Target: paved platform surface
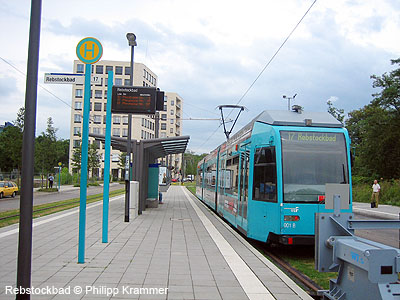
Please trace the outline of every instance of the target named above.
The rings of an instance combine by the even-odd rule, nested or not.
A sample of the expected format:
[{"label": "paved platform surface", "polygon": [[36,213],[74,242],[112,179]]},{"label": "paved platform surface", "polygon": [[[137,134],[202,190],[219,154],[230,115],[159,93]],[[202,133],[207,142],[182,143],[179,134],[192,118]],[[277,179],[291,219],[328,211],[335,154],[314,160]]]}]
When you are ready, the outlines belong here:
[{"label": "paved platform surface", "polygon": [[[200,299],[208,300],[217,299],[285,299],[312,299],[290,279],[255,250],[235,232],[215,216],[183,187],[172,185],[163,198],[165,203],[154,209],[148,209],[140,216],[128,223],[124,222],[124,203],[122,195],[110,200],[109,243],[101,243],[102,205],[98,203],[89,205],[87,210],[86,249],[84,264],[77,264],[78,210],[73,209],[35,220],[33,242],[32,285],[35,289],[32,299]],[[16,285],[16,257],[18,238],[18,227],[14,225],[0,229],[0,299],[15,299],[10,289]]]}]

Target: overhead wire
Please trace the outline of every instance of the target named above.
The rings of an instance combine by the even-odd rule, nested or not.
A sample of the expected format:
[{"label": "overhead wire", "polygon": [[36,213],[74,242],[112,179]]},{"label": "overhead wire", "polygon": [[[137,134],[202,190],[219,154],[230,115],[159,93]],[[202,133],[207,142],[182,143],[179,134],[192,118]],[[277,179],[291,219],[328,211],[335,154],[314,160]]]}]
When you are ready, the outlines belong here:
[{"label": "overhead wire", "polygon": [[[275,52],[256,77],[244,93],[240,98],[236,104],[237,105],[239,105],[258,80],[264,72],[272,62],[289,39],[298,27],[314,5],[317,1],[318,0],[314,0],[310,6],[303,15],[288,35]],[[199,146],[197,147],[199,148],[206,144],[218,130],[222,125],[221,123],[216,130]],[[227,116],[227,119],[231,114],[233,110],[233,108]]]},{"label": "overhead wire", "polygon": [[[38,86],[55,98],[60,101],[71,109],[73,110],[83,118],[83,114],[80,109],[75,108],[67,102],[42,85],[42,84],[38,83]],[[213,118],[194,118],[190,117],[186,112],[185,114],[189,117],[187,118],[180,118],[180,120],[185,121],[210,121],[221,120],[218,118],[219,119]],[[1,60],[12,68],[23,76],[25,77],[26,75],[24,72],[17,68],[17,67],[7,60],[0,56]],[[104,127],[102,126],[96,122],[94,122],[94,115],[90,115],[92,116],[89,116],[89,121],[91,122],[92,126],[100,129]],[[163,121],[176,120],[176,118],[172,118],[168,117],[167,118],[159,119]],[[138,116],[132,115],[133,120],[134,119],[140,119],[144,117],[142,116]],[[209,112],[208,110],[204,109],[188,103],[185,103],[191,105],[199,109],[202,109]],[[117,123],[112,123],[117,125],[119,124]]]}]

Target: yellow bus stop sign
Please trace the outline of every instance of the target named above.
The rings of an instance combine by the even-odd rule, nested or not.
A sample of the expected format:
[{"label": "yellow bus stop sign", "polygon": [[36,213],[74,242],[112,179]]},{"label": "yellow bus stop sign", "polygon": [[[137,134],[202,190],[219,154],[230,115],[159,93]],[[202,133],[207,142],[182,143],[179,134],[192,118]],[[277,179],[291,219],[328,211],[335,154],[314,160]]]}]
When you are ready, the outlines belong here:
[{"label": "yellow bus stop sign", "polygon": [[91,64],[95,63],[101,59],[103,53],[103,49],[101,43],[96,39],[92,37],[88,37],[83,39],[78,43],[76,50],[77,55],[80,61],[86,64]]}]

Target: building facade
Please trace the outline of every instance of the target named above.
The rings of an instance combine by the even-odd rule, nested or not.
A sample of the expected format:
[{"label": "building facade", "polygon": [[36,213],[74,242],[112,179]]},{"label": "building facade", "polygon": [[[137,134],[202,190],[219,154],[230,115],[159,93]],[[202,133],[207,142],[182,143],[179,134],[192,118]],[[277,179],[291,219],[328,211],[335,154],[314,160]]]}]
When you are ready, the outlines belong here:
[{"label": "building facade", "polygon": [[[130,62],[118,61],[108,61],[104,60],[92,65],[92,74],[96,76],[100,77],[100,83],[91,85],[90,116],[89,132],[96,134],[105,134],[106,128],[106,114],[107,92],[108,71],[114,71],[113,85],[130,85]],[[72,91],[72,101],[70,134],[69,169],[70,172],[74,172],[73,155],[76,150],[80,148],[82,127],[83,111],[84,85],[74,84]],[[167,137],[181,135],[181,124],[182,100],[177,94],[171,93],[166,93],[164,100],[164,108],[169,110],[170,116],[165,116],[167,111],[160,112],[160,117],[165,117],[164,121],[160,121],[160,137]],[[148,115],[132,114],[132,127],[131,138],[137,140],[156,138],[156,122],[154,116]],[[134,63],[133,86],[156,87],[158,82],[158,76],[145,65],[141,63]],[[112,121],[111,136],[127,138],[128,134],[128,115],[120,114],[112,114]],[[113,178],[121,178],[123,175],[120,165],[120,156],[121,152],[117,150],[111,150],[111,170]],[[94,140],[94,138],[89,138],[89,144],[96,143],[99,149],[99,154],[102,156],[100,168],[93,169],[92,176],[103,177],[104,163],[104,147],[103,143]],[[75,59],[73,67],[73,73],[84,73],[84,64]],[[172,159],[176,162],[176,157]],[[172,104],[168,103],[172,100]]]},{"label": "building facade", "polygon": [[[176,93],[170,92],[166,92],[164,99],[164,111],[160,112],[160,120],[159,137],[162,138],[178,136],[182,135],[182,117],[183,99]],[[182,163],[182,154],[175,154],[171,156],[171,161],[168,165],[175,167],[171,172],[172,178],[180,178],[180,171]]]}]

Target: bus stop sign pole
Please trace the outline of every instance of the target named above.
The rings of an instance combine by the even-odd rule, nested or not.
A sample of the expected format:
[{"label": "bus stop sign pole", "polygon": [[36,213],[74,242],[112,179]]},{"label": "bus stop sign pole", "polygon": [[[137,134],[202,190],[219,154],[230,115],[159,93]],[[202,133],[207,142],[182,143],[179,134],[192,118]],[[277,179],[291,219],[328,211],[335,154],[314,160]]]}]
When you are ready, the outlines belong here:
[{"label": "bus stop sign pole", "polygon": [[81,40],[77,45],[76,52],[79,60],[86,64],[85,71],[84,107],[83,114],[82,142],[81,149],[81,168],[80,191],[79,227],[78,250],[78,263],[85,263],[85,238],[86,216],[87,181],[88,173],[88,154],[89,124],[90,102],[91,78],[91,70],[92,64],[100,60],[102,53],[102,45],[97,39],[89,37]]}]

